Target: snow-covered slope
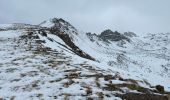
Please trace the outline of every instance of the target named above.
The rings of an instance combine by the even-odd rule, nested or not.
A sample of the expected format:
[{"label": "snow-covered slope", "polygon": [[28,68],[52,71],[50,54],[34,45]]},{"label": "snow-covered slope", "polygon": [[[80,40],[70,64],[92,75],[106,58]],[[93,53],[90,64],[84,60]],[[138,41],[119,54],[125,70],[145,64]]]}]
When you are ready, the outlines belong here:
[{"label": "snow-covered slope", "polygon": [[[117,100],[121,99],[134,100],[167,100],[170,90],[170,33],[162,34],[164,33],[156,34],[149,34],[143,37],[137,35],[131,32],[127,32],[123,34],[109,30],[103,32],[109,32],[109,36],[103,33],[98,35],[89,33],[88,34],[79,31],[69,23],[62,19],[55,18],[43,22],[38,25],[21,24],[1,25],[0,28],[0,98],[9,99],[46,99],[66,99],[64,98],[73,99],[106,99]],[[142,95],[145,99],[139,99]]]}]

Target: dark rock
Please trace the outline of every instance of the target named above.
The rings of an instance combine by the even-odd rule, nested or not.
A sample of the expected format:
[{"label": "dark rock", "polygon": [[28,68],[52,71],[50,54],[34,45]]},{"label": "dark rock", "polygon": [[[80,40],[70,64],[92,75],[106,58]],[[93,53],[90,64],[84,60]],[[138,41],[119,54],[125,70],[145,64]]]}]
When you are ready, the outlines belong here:
[{"label": "dark rock", "polygon": [[47,33],[44,31],[42,31],[41,35],[47,37]]},{"label": "dark rock", "polygon": [[86,87],[86,93],[87,95],[91,95],[92,93],[92,88],[90,87]]},{"label": "dark rock", "polygon": [[136,37],[137,35],[135,33],[131,32],[125,32],[124,35],[130,37]]},{"label": "dark rock", "polygon": [[94,42],[95,41],[94,38],[97,37],[99,37],[95,34],[96,33],[92,34],[89,32],[85,34],[87,35],[87,36],[90,40],[90,41]]},{"label": "dark rock", "polygon": [[[59,34],[57,30],[55,31],[56,30],[52,30],[51,33],[53,33],[59,37],[71,48],[72,48],[72,50],[73,52],[81,57],[95,61],[95,59],[81,50],[74,44],[68,34],[60,33]],[[54,27],[54,29],[55,29],[55,28]]]},{"label": "dark rock", "polygon": [[117,31],[113,32],[109,29],[104,31],[98,36],[105,41],[116,41],[125,40],[129,42],[130,42],[130,39],[122,34],[118,32]]},{"label": "dark rock", "polygon": [[154,94],[147,94],[133,93],[125,93],[127,94],[122,94],[116,95],[119,97],[123,99],[124,100],[168,100],[168,98],[166,96]]},{"label": "dark rock", "polygon": [[5,29],[1,29],[0,27],[0,31],[5,31]]},{"label": "dark rock", "polygon": [[40,29],[39,31],[38,29],[38,33],[42,35],[43,36],[47,37],[47,34],[45,30],[44,29]]},{"label": "dark rock", "polygon": [[32,37],[35,39],[40,39],[38,35],[36,35]]},{"label": "dark rock", "polygon": [[46,43],[46,41],[44,40],[36,40],[36,43],[41,44],[42,43]]},{"label": "dark rock", "polygon": [[55,41],[51,38],[47,37],[49,41],[50,40],[51,42]]},{"label": "dark rock", "polygon": [[158,92],[162,93],[166,92],[164,90],[164,87],[160,85],[156,85],[155,87],[158,91]]},{"label": "dark rock", "polygon": [[32,36],[34,32],[30,31],[28,31],[28,35],[31,36]]},{"label": "dark rock", "polygon": [[29,36],[25,35],[21,35],[20,37],[21,39],[25,39]]},{"label": "dark rock", "polygon": [[105,81],[113,80],[115,78],[111,75],[105,75],[104,78]]}]

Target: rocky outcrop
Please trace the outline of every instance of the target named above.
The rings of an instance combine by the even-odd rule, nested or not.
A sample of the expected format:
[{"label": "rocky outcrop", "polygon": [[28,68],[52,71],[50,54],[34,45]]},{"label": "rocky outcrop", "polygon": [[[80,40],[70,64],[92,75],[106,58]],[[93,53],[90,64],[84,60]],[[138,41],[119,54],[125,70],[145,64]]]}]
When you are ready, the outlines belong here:
[{"label": "rocky outcrop", "polygon": [[91,40],[90,41],[94,42],[96,37],[97,39],[98,37],[99,36],[94,33],[95,34],[93,34],[89,32],[87,34],[86,32],[87,37]]},{"label": "rocky outcrop", "polygon": [[129,42],[130,42],[130,39],[122,34],[116,31],[114,32],[109,29],[104,31],[98,36],[105,41],[109,41],[107,40],[112,41],[118,41],[125,40]]},{"label": "rocky outcrop", "polygon": [[131,32],[125,32],[124,35],[128,37],[136,37],[137,35],[135,33]]},{"label": "rocky outcrop", "polygon": [[116,31],[114,32],[109,29],[106,30],[102,32],[100,32],[102,33],[98,35],[94,33],[93,34],[89,32],[87,33],[86,34],[89,39],[93,42],[94,42],[97,37],[97,40],[109,43],[110,42],[127,42],[125,41],[130,42],[130,40],[131,42],[130,37],[135,37],[136,35],[129,32],[124,32],[126,33],[122,34]]},{"label": "rocky outcrop", "polygon": [[117,95],[120,97],[124,100],[169,100],[167,96],[160,95],[156,94],[148,94],[134,93],[125,93],[127,94]]},{"label": "rocky outcrop", "polygon": [[[95,61],[95,59],[86,53],[81,50],[80,48],[75,45],[72,39],[71,35],[76,34],[78,34],[76,29],[70,24],[62,19],[60,19],[54,18],[53,20],[52,18],[52,23],[55,25],[51,27],[50,30],[51,33],[56,35],[60,38],[71,48],[73,52],[81,57]],[[70,34],[70,30],[71,32],[73,34]]]},{"label": "rocky outcrop", "polygon": [[[54,93],[43,92],[40,95],[51,97],[53,97],[48,99],[61,99],[59,97],[63,96],[64,97],[68,96],[68,100],[73,97],[78,97],[81,99],[99,99],[114,99],[115,96],[122,99],[131,100],[169,100],[170,96],[166,85],[162,84],[154,86],[149,83],[149,78],[145,79],[142,72],[145,66],[141,62],[147,63],[148,57],[151,57],[154,62],[158,61],[160,57],[156,55],[158,50],[153,51],[149,50],[147,52],[142,50],[136,51],[137,48],[131,49],[125,49],[121,48],[120,50],[115,47],[119,45],[118,43],[133,44],[137,38],[135,34],[130,32],[126,32],[123,34],[116,31],[107,30],[103,31],[100,35],[89,33],[85,33],[90,40],[90,42],[86,37],[82,37],[74,27],[69,23],[62,19],[55,18],[50,21],[50,26],[38,26],[22,24],[16,26],[16,28],[8,28],[3,30],[12,29],[21,30],[23,30],[23,33],[17,33],[19,37],[10,37],[15,34],[12,32],[8,32],[12,35],[9,37],[3,37],[3,35],[8,33],[3,33],[0,35],[4,38],[0,38],[1,48],[0,50],[3,54],[5,50],[9,57],[14,57],[14,59],[10,59],[5,55],[1,55],[2,60],[5,58],[9,63],[4,62],[1,64],[1,76],[9,76],[4,80],[3,85],[0,89],[1,93],[5,90],[9,90],[13,89],[14,93],[24,92],[29,92],[31,93],[30,97],[32,98],[32,94],[36,96],[35,90],[42,91],[50,89],[49,91],[54,91]],[[157,41],[165,42],[166,44],[164,48],[167,51],[160,54],[169,55],[168,48],[169,39],[167,35],[163,36],[164,38],[157,37],[151,35],[148,40],[154,40],[153,43],[157,43]],[[168,73],[168,63],[164,64],[164,55],[161,59],[159,63],[163,62],[161,66],[163,70],[158,70],[159,72],[162,71],[160,74]],[[25,78],[27,84],[16,87],[12,82],[16,82],[21,83]],[[152,71],[152,65],[156,69],[155,65],[150,64],[148,70],[147,76],[152,75],[148,73],[157,73]],[[81,57],[95,61],[100,60],[101,63],[92,62],[92,63],[84,59],[79,60]],[[101,55],[95,59],[90,55],[96,56],[91,53],[92,50],[97,55]],[[77,88],[77,93],[73,93],[72,91],[66,91],[69,90],[74,90],[75,86],[81,88]],[[18,78],[5,81],[11,78],[11,76],[19,75]],[[97,44],[104,43],[103,45],[88,45],[92,42]],[[161,78],[157,81],[164,79],[166,84],[168,84],[166,78]],[[9,88],[4,86],[7,83],[11,83]],[[80,41],[84,39],[87,44],[83,45],[82,41]],[[106,47],[105,44],[111,45],[111,49]],[[39,77],[43,77],[47,79],[44,80],[39,80]],[[18,56],[18,52],[23,53],[23,56]],[[143,59],[142,56],[137,56],[139,54],[147,57]],[[8,98],[4,92],[3,98]],[[24,72],[27,70],[29,71],[30,69],[34,69],[29,72]],[[92,46],[92,49],[88,49],[88,46]],[[40,88],[47,85],[50,87]],[[143,45],[139,45],[139,47],[143,48]],[[5,69],[8,64],[9,69]],[[134,68],[135,74],[132,73]],[[30,64],[32,66],[25,67]],[[8,94],[13,97],[13,94]],[[31,83],[28,82],[32,79]],[[141,53],[147,53],[144,55]],[[150,54],[152,56],[146,56]],[[104,59],[99,60],[103,57]],[[142,60],[138,59],[141,57]],[[95,51],[96,48],[97,54]],[[81,47],[85,46],[85,48]],[[30,77],[34,77],[33,79]],[[15,71],[14,66],[16,69]],[[136,74],[138,73],[141,75]],[[129,77],[125,76],[128,75]]]}]

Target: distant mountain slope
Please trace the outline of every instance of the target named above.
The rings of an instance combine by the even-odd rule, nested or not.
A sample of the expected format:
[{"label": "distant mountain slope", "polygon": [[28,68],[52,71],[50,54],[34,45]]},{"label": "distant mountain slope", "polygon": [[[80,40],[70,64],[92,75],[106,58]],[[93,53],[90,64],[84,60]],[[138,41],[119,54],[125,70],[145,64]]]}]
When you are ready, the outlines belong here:
[{"label": "distant mountain slope", "polygon": [[116,31],[114,32],[108,29],[99,34],[84,33],[79,31],[68,22],[60,18],[54,18],[49,20],[45,21],[38,25],[34,25],[19,23],[7,25],[0,25],[0,99],[29,99],[49,99],[47,100],[56,99],[84,99],[82,100],[91,99],[102,99],[119,100],[123,99],[132,100],[167,100],[170,93],[170,33],[149,34],[143,37],[139,36],[132,32],[121,33]]}]

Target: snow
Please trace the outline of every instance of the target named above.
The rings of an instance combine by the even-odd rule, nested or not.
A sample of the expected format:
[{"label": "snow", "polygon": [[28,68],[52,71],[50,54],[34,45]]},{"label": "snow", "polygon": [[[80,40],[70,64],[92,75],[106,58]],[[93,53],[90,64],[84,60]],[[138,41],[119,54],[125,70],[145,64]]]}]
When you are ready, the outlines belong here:
[{"label": "snow", "polygon": [[0,30],[0,38],[6,38],[17,37],[20,33],[21,32],[13,31],[3,31],[1,32]]},{"label": "snow", "polygon": [[[86,78],[80,79],[71,79],[76,82],[74,83],[69,85],[69,87],[65,87],[64,83],[65,84],[70,81],[70,79],[65,78],[65,76],[75,72],[74,71],[66,72],[63,71],[70,70],[74,70],[76,69],[84,72],[85,75],[90,73],[94,73],[89,70],[90,69],[81,68],[79,64],[83,64],[84,61],[89,61],[87,60],[74,55],[74,57],[72,58],[65,58],[74,54],[63,51],[61,54],[59,50],[63,50],[57,47],[61,46],[62,45],[57,45],[54,41],[54,44],[44,37],[39,35],[41,39],[46,41],[46,42],[45,46],[49,46],[53,49],[57,49],[56,52],[58,52],[57,56],[56,57],[55,52],[47,55],[34,53],[34,52],[38,46],[39,45],[34,44],[34,41],[28,41],[35,45],[35,47],[31,48],[28,52],[29,46],[25,44],[24,40],[19,40],[19,36],[23,33],[22,32],[14,31],[2,31],[4,32],[0,32],[0,41],[1,39],[0,46],[0,97],[4,98],[5,99],[10,99],[15,98],[16,100],[20,100],[27,99],[25,100],[35,99],[33,100],[40,99],[50,100],[53,99],[62,99],[66,98],[66,97],[70,99],[86,99],[86,97],[82,97],[81,95],[86,95],[86,90],[81,84],[85,84],[83,86],[91,86],[92,83],[93,85],[95,80],[93,78],[85,79]],[[54,38],[56,41],[61,43],[65,45],[63,41],[57,37],[51,34],[47,34],[50,38]],[[102,90],[96,90],[94,87],[94,95],[97,91],[98,92]],[[113,96],[109,99],[119,98]],[[67,94],[73,95],[67,97]],[[96,94],[93,98],[97,98]],[[50,63],[51,60],[54,63]],[[86,65],[85,62],[84,65]],[[66,63],[61,63],[64,62]],[[66,64],[68,63],[69,65]]]},{"label": "snow", "polygon": [[[41,35],[36,32],[40,38],[40,40],[45,40],[46,43],[38,44],[33,40],[27,40],[28,44],[25,40],[18,39],[20,35],[24,34],[24,31],[10,31],[12,30],[4,31],[0,31],[0,97],[7,98],[11,98],[14,96],[16,100],[31,99],[43,99],[47,100],[56,99],[62,99],[66,98],[73,99],[85,99],[87,98],[80,95],[86,95],[86,90],[90,87],[93,93],[92,93],[91,97],[96,98],[98,93],[100,92],[111,95],[110,98],[105,96],[104,99],[111,100],[115,99],[122,100],[114,95],[113,91],[104,91],[103,89],[96,86],[96,81],[100,81],[99,82],[101,86],[105,87],[105,84],[109,84],[109,82],[104,80],[103,76],[97,79],[93,75],[97,75],[102,73],[104,75],[110,75],[114,76],[117,75],[124,79],[132,79],[137,81],[138,85],[145,87],[150,89],[150,86],[163,85],[166,91],[170,91],[170,57],[169,43],[168,45],[169,38],[169,34],[159,34],[155,36],[153,40],[150,40],[151,37],[137,37],[133,38],[131,43],[126,43],[124,47],[120,47],[117,42],[113,42],[107,45],[101,41],[95,39],[95,42],[90,41],[90,39],[82,32],[78,32],[78,34],[73,33],[72,31],[78,31],[70,27],[68,31],[64,32],[72,38],[76,46],[77,46],[86,53],[95,58],[98,61],[92,61],[81,57],[72,52],[70,47],[65,44],[64,41],[54,34],[48,33],[46,37]],[[40,46],[52,48],[50,52],[41,52],[37,50]],[[118,79],[110,80],[114,84],[122,84],[127,82]],[[50,27],[52,26],[51,22],[45,22],[40,26]],[[167,41],[162,42],[162,38],[157,37],[168,37],[166,39]],[[29,49],[29,43],[35,46]],[[150,85],[146,84],[144,81],[147,81]],[[84,77],[88,75],[92,75],[88,77]],[[165,47],[168,49],[161,49]],[[4,26],[8,28],[8,25]],[[119,93],[116,90],[115,93]],[[136,91],[128,90],[134,92]]]},{"label": "snow", "polygon": [[[126,52],[125,55],[125,59],[121,59],[126,61],[125,64],[128,68],[122,67],[125,65],[121,66],[121,65],[119,66],[123,68],[123,70],[127,69],[128,73],[129,71],[130,76],[133,76],[135,75],[141,78],[141,79],[145,79],[147,80],[154,86],[159,84],[164,86],[166,91],[170,91],[170,86],[169,88],[170,80],[170,72],[168,71],[165,73],[161,66],[170,63],[170,61],[166,59],[166,56],[162,55],[161,55],[158,53],[153,53],[142,50],[139,48],[133,47],[135,46],[131,44],[131,45],[126,47],[129,47],[124,49],[123,48],[121,49],[117,46],[115,44],[111,44],[108,49],[105,49],[94,44],[89,42],[85,35],[81,34],[80,35],[78,40],[77,38],[79,44],[77,44],[82,50],[91,55],[105,64],[99,68],[106,69],[102,67],[105,66],[109,66],[104,62],[107,62],[111,60],[116,62],[115,59],[116,56],[115,53],[121,53],[122,50]],[[113,68],[109,68],[114,71],[118,71],[115,68],[118,66],[113,65],[114,68]],[[143,39],[139,38],[137,39],[141,39],[141,40]],[[153,49],[157,49],[157,47]],[[97,50],[101,50],[100,52]],[[110,49],[113,48],[115,49]],[[100,66],[99,64],[98,67]],[[153,44],[155,44],[154,42]],[[88,44],[88,48],[87,46]],[[132,77],[128,77],[130,78]],[[133,49],[134,48],[136,49]],[[114,51],[111,51],[112,50]]]},{"label": "snow", "polygon": [[54,24],[50,21],[52,20],[47,20],[43,22],[40,24],[42,27],[52,27]]},{"label": "snow", "polygon": [[4,29],[12,26],[12,24],[0,24],[0,28]]}]

